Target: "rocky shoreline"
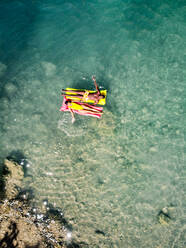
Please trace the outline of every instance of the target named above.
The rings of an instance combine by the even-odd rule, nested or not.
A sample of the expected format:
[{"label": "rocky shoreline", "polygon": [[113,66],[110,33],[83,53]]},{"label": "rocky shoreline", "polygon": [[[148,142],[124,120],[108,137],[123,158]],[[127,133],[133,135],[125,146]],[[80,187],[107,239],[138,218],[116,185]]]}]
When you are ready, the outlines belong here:
[{"label": "rocky shoreline", "polygon": [[43,213],[38,209],[31,207],[29,203],[29,191],[25,191],[21,189],[21,183],[24,176],[23,167],[17,163],[6,159],[2,167],[2,172],[0,178],[0,248],[7,248],[13,247],[24,248],[41,248],[48,247],[52,248],[65,247],[82,247],[71,239],[71,226],[69,226],[62,213],[59,209],[52,207],[48,202],[44,202],[45,210]]}]

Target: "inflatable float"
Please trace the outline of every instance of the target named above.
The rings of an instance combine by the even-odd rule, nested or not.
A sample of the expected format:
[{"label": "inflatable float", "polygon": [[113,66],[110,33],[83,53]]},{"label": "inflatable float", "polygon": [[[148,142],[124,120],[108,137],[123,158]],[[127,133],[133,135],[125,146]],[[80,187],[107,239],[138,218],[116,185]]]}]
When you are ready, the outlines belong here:
[{"label": "inflatable float", "polygon": [[[82,104],[83,105],[87,105],[85,106],[90,107],[93,109],[100,111],[99,113],[82,113],[80,109],[79,111],[78,107],[77,109],[71,108],[73,112],[78,114],[81,115],[90,116],[100,118],[103,113],[102,111],[103,109],[102,107],[98,107],[96,106],[83,103],[79,102],[74,102],[74,103],[82,106],[82,110],[83,108]],[[63,99],[63,101],[62,105],[60,109],[60,111],[65,111],[63,112],[69,111],[70,113],[70,109],[65,103],[67,99],[66,95]]]},{"label": "inflatable float", "polygon": [[[65,88],[66,92],[64,93],[66,93],[65,97],[68,99],[70,99],[74,101],[80,102],[91,103],[93,104],[94,102],[94,100],[91,100],[87,98],[88,94],[91,93],[96,93],[96,91],[90,90],[81,89]],[[106,104],[106,100],[107,90],[100,90],[101,95],[105,97],[104,98],[99,100],[97,104],[100,105],[104,105]],[[84,91],[85,93],[85,95],[87,94],[87,96],[84,96],[83,95],[83,99],[82,99],[77,96],[77,92],[80,91],[80,92]],[[74,93],[72,92],[75,91]],[[69,91],[71,92],[68,92]],[[69,95],[71,96],[68,96]],[[73,95],[75,96],[72,96]]]}]

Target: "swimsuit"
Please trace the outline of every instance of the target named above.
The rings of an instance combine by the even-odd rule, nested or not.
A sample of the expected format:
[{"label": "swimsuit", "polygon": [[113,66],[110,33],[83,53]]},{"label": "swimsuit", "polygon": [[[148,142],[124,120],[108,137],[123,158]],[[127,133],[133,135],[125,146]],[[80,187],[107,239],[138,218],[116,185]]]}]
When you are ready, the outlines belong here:
[{"label": "swimsuit", "polygon": [[89,91],[85,91],[84,95],[83,96],[82,101],[86,102],[87,101],[89,100],[88,94],[89,96]]},{"label": "swimsuit", "polygon": [[71,102],[71,104],[68,104],[68,108],[72,109],[73,110],[83,110],[84,109],[83,106],[74,102]]}]

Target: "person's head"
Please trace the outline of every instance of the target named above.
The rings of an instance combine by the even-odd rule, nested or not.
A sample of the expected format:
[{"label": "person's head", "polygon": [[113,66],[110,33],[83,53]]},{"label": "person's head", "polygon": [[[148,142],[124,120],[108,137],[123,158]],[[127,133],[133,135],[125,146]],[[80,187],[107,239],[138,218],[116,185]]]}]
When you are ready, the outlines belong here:
[{"label": "person's head", "polygon": [[68,99],[65,101],[65,105],[69,105],[67,104],[72,102],[70,101],[72,100]]},{"label": "person's head", "polygon": [[100,95],[99,98],[100,99],[104,99],[106,97],[104,95]]}]

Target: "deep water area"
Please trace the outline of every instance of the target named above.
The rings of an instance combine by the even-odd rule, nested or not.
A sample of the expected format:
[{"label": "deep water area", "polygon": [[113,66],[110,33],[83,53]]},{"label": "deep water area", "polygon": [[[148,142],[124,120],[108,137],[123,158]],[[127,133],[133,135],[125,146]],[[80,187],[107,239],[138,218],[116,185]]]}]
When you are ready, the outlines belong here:
[{"label": "deep water area", "polygon": [[[185,248],[185,211],[186,207],[185,196],[185,132],[186,120],[185,116],[186,40],[186,1],[156,0],[67,0],[0,0],[0,161],[7,157],[15,159],[26,167],[26,175],[24,179],[24,187],[34,191],[33,205],[41,206],[46,199],[54,206],[62,209],[65,218],[72,227],[72,240],[79,243],[84,243],[86,247],[157,248]],[[59,111],[62,102],[61,89],[68,87],[79,89],[95,89],[91,76],[96,75],[97,82],[101,89],[108,89],[107,102],[101,119],[91,117],[76,115],[76,122],[72,124],[70,113]]]}]

